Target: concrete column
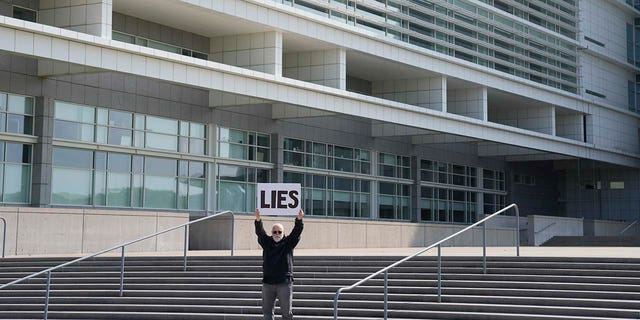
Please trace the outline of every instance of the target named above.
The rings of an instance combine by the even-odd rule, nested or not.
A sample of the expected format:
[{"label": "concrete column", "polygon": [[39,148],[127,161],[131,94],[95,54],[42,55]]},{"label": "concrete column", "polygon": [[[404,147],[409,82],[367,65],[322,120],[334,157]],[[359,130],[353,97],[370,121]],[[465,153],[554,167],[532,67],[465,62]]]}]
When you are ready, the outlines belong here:
[{"label": "concrete column", "polygon": [[282,75],[282,33],[273,31],[269,32],[237,35],[210,38],[210,60],[213,61],[236,66],[280,76]]},{"label": "concrete column", "polygon": [[34,135],[38,136],[38,142],[34,145],[33,156],[32,188],[31,201],[34,206],[46,206],[50,205],[51,193],[52,159],[52,145],[54,117],[54,99],[42,97],[37,97],[35,103],[34,131]]},{"label": "concrete column", "polygon": [[75,31],[86,33],[104,38],[111,39],[112,25],[113,0],[76,0],[72,1],[66,0],[40,0],[39,23],[50,25]]},{"label": "concrete column", "polygon": [[447,108],[447,85],[445,77],[439,76],[438,77],[414,79],[385,80],[379,81],[372,82],[372,92],[373,96],[385,99],[409,104],[434,110],[446,112]]},{"label": "concrete column", "polygon": [[335,88],[346,90],[346,51],[340,48],[327,50],[289,53],[284,55],[284,66],[283,75],[286,77],[318,84]]},{"label": "concrete column", "polygon": [[481,88],[473,88],[451,89],[447,89],[447,112],[487,121],[488,117],[488,98],[486,86]]}]

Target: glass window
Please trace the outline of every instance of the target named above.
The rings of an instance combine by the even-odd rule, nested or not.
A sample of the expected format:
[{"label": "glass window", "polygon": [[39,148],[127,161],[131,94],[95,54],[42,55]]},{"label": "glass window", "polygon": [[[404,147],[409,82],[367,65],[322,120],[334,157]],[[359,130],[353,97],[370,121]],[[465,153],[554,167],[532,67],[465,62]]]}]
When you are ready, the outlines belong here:
[{"label": "glass window", "polygon": [[270,162],[270,135],[245,131],[220,127],[218,130],[218,155],[222,157],[255,161],[266,162]]},{"label": "glass window", "polygon": [[[260,169],[227,165],[218,165],[217,175],[218,191],[217,189],[218,204],[218,210],[231,210],[237,212],[252,212],[255,208],[255,183],[269,182],[269,171],[265,169]],[[285,174],[285,182],[287,177]],[[195,197],[198,197],[197,192]]]},{"label": "glass window", "polygon": [[153,116],[146,116],[146,127],[147,131],[167,134],[172,135],[178,135],[178,121],[169,119],[155,117]]},{"label": "glass window", "polygon": [[133,116],[131,113],[113,110],[109,110],[109,126],[125,128],[132,128],[133,122]]},{"label": "glass window", "polygon": [[31,171],[31,166],[25,165],[5,164],[3,177],[4,181],[2,202],[9,203],[30,203]]},{"label": "glass window", "polygon": [[284,143],[284,163],[290,165],[347,172],[370,174],[370,166],[369,151],[340,146],[330,145],[320,143],[289,138],[285,138]]},{"label": "glass window", "polygon": [[0,131],[21,134],[32,135],[33,130],[34,98],[10,94],[0,93]]},{"label": "glass window", "polygon": [[313,174],[307,174],[285,171],[283,176],[286,183],[299,183],[302,185],[303,203],[303,207],[307,214],[322,216],[332,216],[365,218],[370,216],[370,209],[369,205],[370,201],[369,181],[357,179]]},{"label": "glass window", "polygon": [[379,182],[379,215],[380,219],[410,220],[410,185],[401,184],[395,183]]},{"label": "glass window", "polygon": [[106,205],[112,207],[129,207],[131,204],[131,176],[129,172],[107,172],[107,186]]},{"label": "glass window", "polygon": [[19,19],[32,22],[37,22],[37,11],[21,7],[15,6],[13,6],[13,18]]},{"label": "glass window", "polygon": [[57,101],[56,100],[55,107],[55,119],[75,122],[86,123],[94,123],[95,119],[95,108],[91,107],[78,105]]},{"label": "glass window", "polygon": [[55,123],[54,136],[57,138],[125,146],[133,146],[139,148],[146,148],[202,155],[206,154],[206,126],[202,124],[137,114],[122,111],[78,105],[56,101],[55,110]]},{"label": "glass window", "polygon": [[177,176],[177,161],[173,159],[160,158],[152,157],[145,157],[145,175],[171,176]]},{"label": "glass window", "polygon": [[177,182],[175,177],[164,176],[144,175],[144,207],[151,208],[176,208],[177,195],[176,194]]},{"label": "glass window", "polygon": [[93,169],[93,153],[92,151],[76,149],[64,148],[59,148],[57,147],[53,149],[53,166],[67,167],[89,169]]},{"label": "glass window", "polygon": [[[52,203],[55,204],[82,205],[91,205],[92,178],[92,171],[89,170],[62,168],[54,168],[52,174]],[[68,183],[69,181],[73,181],[73,183]]]},{"label": "glass window", "polygon": [[236,212],[248,212],[245,205],[246,201],[246,183],[236,183],[232,182],[220,181],[218,187],[218,194],[219,204],[218,206],[220,210],[230,210]]},{"label": "glass window", "polygon": [[178,137],[173,135],[150,133],[146,133],[145,138],[146,143],[145,147],[147,148],[164,150],[173,151],[177,151]]},{"label": "glass window", "polygon": [[411,179],[410,157],[391,155],[392,154],[379,153],[379,160],[378,175],[382,176],[400,178],[407,179]]}]

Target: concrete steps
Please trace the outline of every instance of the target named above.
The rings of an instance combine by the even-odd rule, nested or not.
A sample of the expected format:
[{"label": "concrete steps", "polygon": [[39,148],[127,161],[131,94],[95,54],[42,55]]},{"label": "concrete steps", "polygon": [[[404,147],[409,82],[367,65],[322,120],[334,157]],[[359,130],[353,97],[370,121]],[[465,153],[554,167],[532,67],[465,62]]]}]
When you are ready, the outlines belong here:
[{"label": "concrete steps", "polygon": [[[436,257],[419,257],[389,273],[389,317],[393,319],[473,319],[482,320],[547,319],[640,319],[640,259],[488,257],[487,274],[482,273],[481,257],[443,257],[443,303],[437,303]],[[128,257],[126,261],[125,296],[119,297],[119,258],[99,258],[53,273],[49,319],[220,319],[255,320],[261,316],[261,261],[259,257],[189,257],[188,273],[182,272],[182,259],[178,257]],[[349,285],[395,261],[398,257],[295,257],[294,313],[297,319],[332,319],[334,294],[339,287]],[[44,300],[44,278],[31,280],[0,291],[0,319],[41,319]],[[383,302],[382,279],[374,279],[360,287],[343,294],[340,300],[340,319],[351,320],[381,319]],[[50,258],[46,259],[0,259],[0,283],[5,283],[28,274],[69,260]]]},{"label": "concrete steps", "polygon": [[543,246],[566,247],[640,247],[640,236],[555,236],[543,244]]}]

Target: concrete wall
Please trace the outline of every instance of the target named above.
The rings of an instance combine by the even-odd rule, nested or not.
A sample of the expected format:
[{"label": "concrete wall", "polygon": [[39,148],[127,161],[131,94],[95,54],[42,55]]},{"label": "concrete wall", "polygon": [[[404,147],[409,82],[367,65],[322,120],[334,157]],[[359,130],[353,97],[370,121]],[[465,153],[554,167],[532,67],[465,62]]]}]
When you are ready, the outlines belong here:
[{"label": "concrete wall", "polygon": [[[633,221],[616,221],[594,220],[584,220],[584,232],[586,236],[617,236],[621,234],[619,233],[629,226]],[[631,227],[624,232],[623,236],[635,236],[640,235],[640,224],[637,223]]]},{"label": "concrete wall", "polygon": [[574,218],[558,217],[535,215],[528,215],[528,235],[529,245],[538,246],[549,240],[555,236],[584,236],[583,219],[581,218]]},{"label": "concrete wall", "polygon": [[[298,248],[378,248],[409,247],[424,247],[436,242],[460,230],[467,226],[461,225],[433,224],[337,219],[313,217],[304,217],[304,230]],[[231,234],[231,219],[227,217],[220,217],[218,221],[211,221],[198,227],[194,226],[190,232],[190,249],[194,250],[215,249],[229,249],[230,245],[229,238]],[[254,230],[254,219],[252,215],[237,215],[235,223],[235,249],[259,249]],[[510,246],[514,245],[515,234],[512,228],[494,227],[488,227],[487,234],[487,244],[491,246]],[[482,228],[475,228],[444,244],[446,246],[482,246]],[[293,227],[294,218],[272,217],[263,217],[264,229],[269,230],[274,223],[282,223],[287,234]]]},{"label": "concrete wall", "polygon": [[446,77],[433,77],[431,78],[409,79],[388,80],[378,81],[372,81],[372,92],[373,96],[385,99],[413,105],[439,111],[447,111],[446,105],[447,101],[446,96],[447,92]]},{"label": "concrete wall", "polygon": [[[513,162],[509,163],[506,173],[506,180],[508,195],[506,203],[517,203],[523,216],[534,214],[537,215],[555,215],[559,210],[558,198],[559,198],[557,177],[554,172],[553,162],[549,161],[527,161],[525,162]],[[531,185],[519,183],[515,183],[514,178],[515,174],[531,176],[535,179],[535,184]]]},{"label": "concrete wall", "polygon": [[55,0],[40,0],[40,10],[38,14],[38,22],[44,24],[50,25],[75,31],[86,33],[100,37],[111,39],[112,25],[113,0],[77,0],[73,1]]},{"label": "concrete wall", "polygon": [[[0,211],[0,217],[5,218],[7,222],[6,255],[63,254],[93,253],[145,235],[151,234],[188,221],[188,215],[183,213],[176,213],[152,211],[80,209],[46,208],[2,207]],[[145,252],[180,251],[183,247],[184,235],[182,230],[176,230],[155,238],[149,239],[126,248],[127,252]]]},{"label": "concrete wall", "polygon": [[[636,169],[602,164],[588,160],[556,162],[555,166],[557,170],[561,170],[559,187],[560,197],[565,204],[566,215],[570,217],[584,217],[585,219],[604,220],[632,221],[640,218],[640,199],[638,195],[640,191],[640,170]],[[617,182],[617,188],[611,188],[611,182]],[[622,189],[619,182],[622,182]]]},{"label": "concrete wall", "polygon": [[306,52],[298,52],[288,53],[284,55],[284,60],[283,75],[286,77],[318,84],[340,89],[346,89],[346,53],[344,49],[331,49],[327,50]]},{"label": "concrete wall", "polygon": [[638,119],[631,117],[606,109],[595,109],[591,118],[592,126],[588,126],[588,130],[592,128],[593,142],[596,146],[621,151],[633,153],[637,154],[640,149],[638,131]]},{"label": "concrete wall", "polygon": [[579,113],[558,113],[556,108],[556,135],[560,137],[566,138],[578,141],[584,141],[584,116]]},{"label": "concrete wall", "polygon": [[32,10],[39,10],[39,5],[40,0],[0,0],[0,15],[9,16],[10,18],[13,14],[13,5],[31,9]]},{"label": "concrete wall", "polygon": [[451,89],[447,90],[447,112],[482,120],[487,120],[487,106],[488,102],[487,87],[481,88]]},{"label": "concrete wall", "polygon": [[210,60],[280,76],[282,72],[282,33],[278,32],[265,32],[263,33],[245,34],[211,38],[210,45]]},{"label": "concrete wall", "polygon": [[173,28],[153,22],[144,20],[117,12],[113,12],[113,30],[172,45],[204,53],[209,53],[209,38],[193,33]]},{"label": "concrete wall", "polygon": [[[592,101],[609,103],[626,111],[628,102],[627,80],[635,82],[635,74],[633,65],[627,63],[627,47],[626,30],[627,24],[634,25],[634,17],[633,10],[626,10],[611,1],[591,0],[581,0],[579,6],[580,33],[579,38],[580,44],[589,50],[579,51],[579,68],[581,85],[583,88],[579,94]],[[585,93],[585,88],[606,95],[605,99]],[[586,37],[593,39],[603,44],[604,47],[584,39]],[[603,59],[607,57],[616,61],[616,63]]]},{"label": "concrete wall", "polygon": [[488,112],[488,120],[494,122],[510,126],[542,133],[547,134],[554,134],[555,128],[555,112],[553,107],[548,105],[530,106],[524,108],[516,106],[491,106],[490,104]]}]

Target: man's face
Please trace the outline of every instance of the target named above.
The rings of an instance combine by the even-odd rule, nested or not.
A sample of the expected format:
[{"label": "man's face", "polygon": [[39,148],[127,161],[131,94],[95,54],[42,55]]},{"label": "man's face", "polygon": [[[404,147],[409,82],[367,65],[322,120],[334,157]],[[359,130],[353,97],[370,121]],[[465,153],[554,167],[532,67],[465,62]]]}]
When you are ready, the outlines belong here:
[{"label": "man's face", "polygon": [[272,237],[275,242],[277,242],[281,241],[284,235],[284,232],[282,227],[278,225],[274,225],[272,228]]}]

